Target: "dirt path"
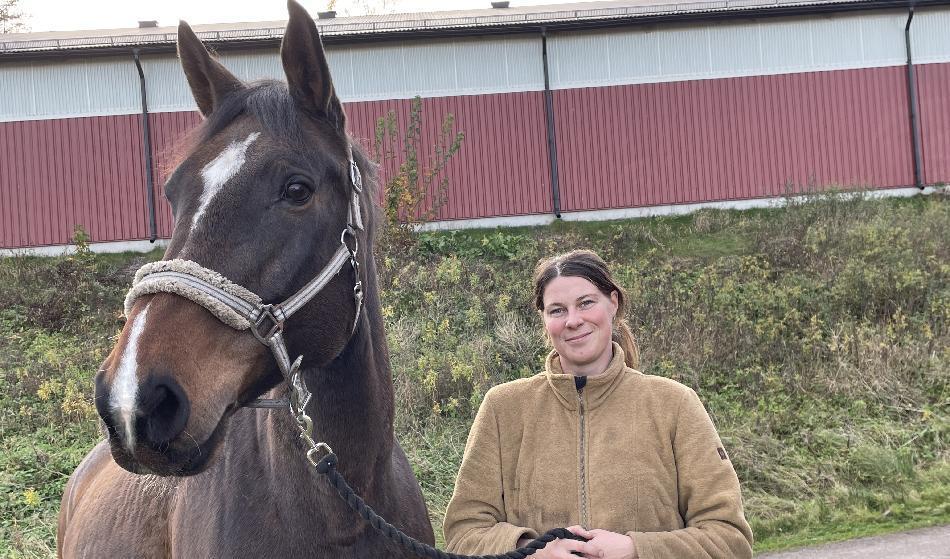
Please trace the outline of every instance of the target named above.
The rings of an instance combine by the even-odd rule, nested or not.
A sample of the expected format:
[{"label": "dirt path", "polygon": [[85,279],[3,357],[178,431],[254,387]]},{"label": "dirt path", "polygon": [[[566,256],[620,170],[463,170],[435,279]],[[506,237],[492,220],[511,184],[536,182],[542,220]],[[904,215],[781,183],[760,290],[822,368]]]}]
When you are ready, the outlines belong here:
[{"label": "dirt path", "polygon": [[950,525],[946,525],[898,533],[857,539],[819,546],[804,548],[797,550],[763,554],[755,556],[760,559],[875,559],[879,558],[922,559],[950,559]]}]

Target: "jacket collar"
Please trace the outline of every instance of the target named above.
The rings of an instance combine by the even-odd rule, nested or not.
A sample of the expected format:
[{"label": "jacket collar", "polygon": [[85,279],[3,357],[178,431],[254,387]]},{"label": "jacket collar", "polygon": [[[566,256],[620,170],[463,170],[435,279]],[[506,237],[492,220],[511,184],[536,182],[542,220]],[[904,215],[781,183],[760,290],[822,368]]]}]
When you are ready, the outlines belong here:
[{"label": "jacket collar", "polygon": [[[586,409],[590,410],[599,406],[619,384],[627,371],[624,361],[625,355],[620,345],[613,341],[613,356],[604,373],[593,377],[589,377],[583,391],[583,395]],[[574,376],[564,372],[561,366],[560,358],[556,351],[552,351],[547,357],[545,365],[545,375],[548,383],[563,406],[570,410],[575,410],[578,406],[578,393],[575,387]]]}]

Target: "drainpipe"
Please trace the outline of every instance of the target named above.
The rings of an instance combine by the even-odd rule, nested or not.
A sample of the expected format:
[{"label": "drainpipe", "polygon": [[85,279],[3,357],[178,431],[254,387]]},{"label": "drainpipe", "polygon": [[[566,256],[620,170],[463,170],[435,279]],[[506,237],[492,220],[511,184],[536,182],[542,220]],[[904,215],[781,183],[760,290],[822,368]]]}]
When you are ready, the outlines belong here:
[{"label": "drainpipe", "polygon": [[139,56],[139,49],[133,49],[133,55],[135,64],[139,75],[140,81],[142,111],[143,145],[145,160],[145,169],[147,193],[147,202],[149,217],[149,228],[150,232],[149,241],[153,244],[157,238],[156,216],[154,196],[154,184],[152,154],[150,135],[149,116],[147,104],[146,86],[144,73]]},{"label": "drainpipe", "polygon": [[549,76],[546,27],[541,26],[542,40],[542,58],[544,77],[544,90],[545,112],[547,127],[547,139],[549,159],[551,171],[551,179],[553,202],[553,209],[556,218],[561,218],[556,145],[555,124],[554,120],[553,97],[549,83]]},{"label": "drainpipe", "polygon": [[916,85],[915,72],[912,55],[912,49],[910,28],[914,14],[914,6],[911,4],[907,21],[905,27],[905,44],[907,56],[907,80],[910,120],[912,139],[914,174],[914,183],[917,188],[924,190],[922,174],[922,159],[921,155],[919,119],[917,110],[918,98]]}]

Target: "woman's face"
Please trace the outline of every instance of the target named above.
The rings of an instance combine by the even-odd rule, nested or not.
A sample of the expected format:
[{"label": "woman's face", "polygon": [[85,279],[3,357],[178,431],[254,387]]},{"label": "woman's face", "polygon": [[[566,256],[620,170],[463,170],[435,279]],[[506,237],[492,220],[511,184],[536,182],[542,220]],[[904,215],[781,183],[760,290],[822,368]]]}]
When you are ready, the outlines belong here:
[{"label": "woman's face", "polygon": [[583,376],[600,374],[605,370],[612,357],[612,324],[618,308],[618,296],[616,291],[607,296],[600,292],[595,285],[583,277],[560,276],[553,279],[544,290],[542,315],[545,329],[561,359],[561,365],[565,372]]}]

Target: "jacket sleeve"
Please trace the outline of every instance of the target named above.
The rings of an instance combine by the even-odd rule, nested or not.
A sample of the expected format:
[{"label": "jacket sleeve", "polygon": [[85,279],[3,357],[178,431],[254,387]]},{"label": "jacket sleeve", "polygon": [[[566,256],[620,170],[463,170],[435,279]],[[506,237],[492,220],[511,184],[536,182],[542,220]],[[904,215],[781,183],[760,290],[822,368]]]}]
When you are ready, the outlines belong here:
[{"label": "jacket sleeve", "polygon": [[500,438],[497,418],[492,410],[492,394],[490,390],[478,412],[469,434],[453,495],[447,508],[443,528],[447,551],[463,554],[494,554],[516,550],[518,540],[523,537],[537,538],[537,532],[532,529],[516,526],[507,522],[504,499]]},{"label": "jacket sleeve", "polygon": [[679,498],[679,509],[685,523],[685,528],[668,532],[630,532],[641,559],[704,558],[752,558],[752,532],[744,516],[738,478],[712,422],[695,392],[689,388],[680,403],[673,438],[673,448],[676,467]]}]

